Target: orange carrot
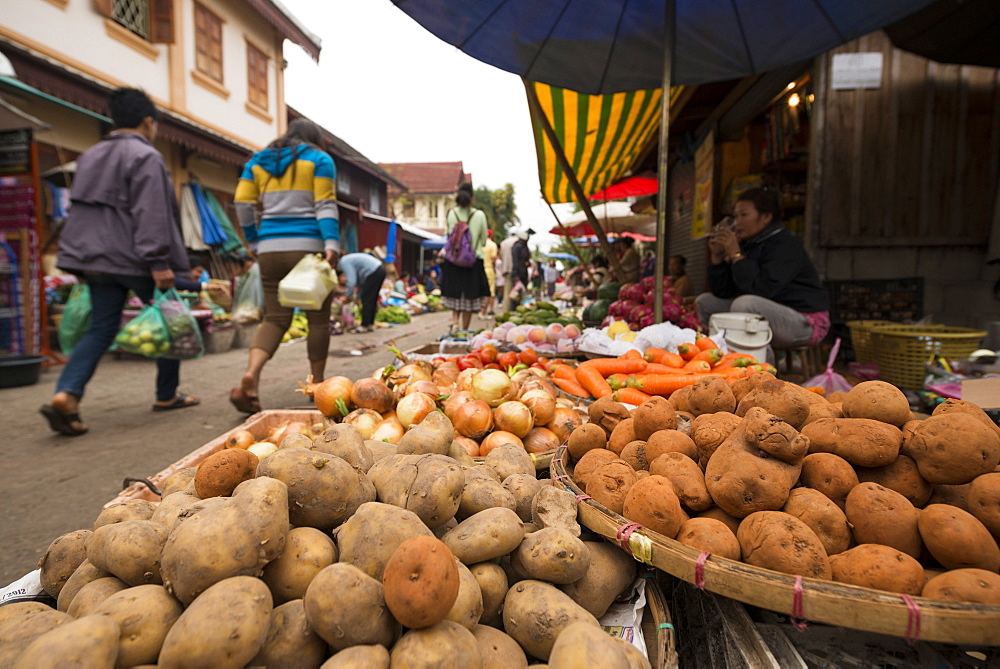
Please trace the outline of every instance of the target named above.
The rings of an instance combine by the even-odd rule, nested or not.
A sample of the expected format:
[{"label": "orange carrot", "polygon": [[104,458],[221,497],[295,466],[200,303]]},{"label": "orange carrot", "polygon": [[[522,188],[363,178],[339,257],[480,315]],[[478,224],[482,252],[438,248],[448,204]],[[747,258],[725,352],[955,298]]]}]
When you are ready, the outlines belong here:
[{"label": "orange carrot", "polygon": [[644,357],[649,363],[659,363],[662,356],[669,353],[665,349],[652,347],[645,350]]},{"label": "orange carrot", "polygon": [[651,397],[651,396],[639,390],[632,388],[624,387],[613,392],[613,400],[620,402],[635,405],[640,405]]},{"label": "orange carrot", "polygon": [[803,388],[806,390],[812,392],[819,395],[825,395],[826,391],[825,387],[819,386],[809,386]]},{"label": "orange carrot", "polygon": [[576,371],[571,367],[563,363],[559,363],[550,367],[550,375],[555,378],[576,381]]},{"label": "orange carrot", "polygon": [[689,373],[680,368],[673,367],[658,363],[649,363],[643,373],[652,374],[684,374]]},{"label": "orange carrot", "polygon": [[643,359],[643,355],[637,349],[631,349],[619,357],[619,359]]},{"label": "orange carrot", "polygon": [[578,379],[580,370],[586,368],[595,370],[605,378],[615,373],[632,374],[644,371],[648,363],[641,358],[624,359],[620,358],[600,358],[584,361],[577,367]]},{"label": "orange carrot", "polygon": [[[597,362],[596,360],[583,363],[577,368],[577,383],[585,389],[596,398],[599,398],[611,395],[612,389],[601,370],[596,366],[587,364],[590,362]],[[630,361],[620,361],[613,359],[598,359],[601,360],[608,360],[612,362],[632,362]],[[644,366],[646,361],[642,361]]]},{"label": "orange carrot", "polygon": [[703,349],[690,360],[704,360],[713,365],[719,362],[723,354],[719,348],[712,348],[708,349]]},{"label": "orange carrot", "polygon": [[689,361],[701,350],[696,344],[692,343],[678,344],[678,353],[684,360]]},{"label": "orange carrot", "polygon": [[706,375],[698,374],[675,375],[650,374],[629,377],[629,387],[637,389],[651,395],[660,395],[667,396],[679,389],[691,385],[704,378]]},{"label": "orange carrot", "polygon": [[702,350],[706,350],[718,347],[714,340],[707,336],[697,336],[695,342],[698,347]]},{"label": "orange carrot", "polygon": [[626,387],[628,375],[619,373],[613,374],[606,379],[613,390],[617,390],[620,388]]},{"label": "orange carrot", "polygon": [[666,352],[659,358],[658,362],[667,366],[679,369],[685,364],[685,360],[678,353]]},{"label": "orange carrot", "polygon": [[577,381],[563,378],[553,378],[552,380],[559,388],[568,393],[577,396],[585,398],[591,397],[591,393],[587,391],[587,389],[580,385]]},{"label": "orange carrot", "polygon": [[705,360],[696,360],[692,359],[683,366],[682,370],[692,373],[705,373],[711,371],[711,364]]},{"label": "orange carrot", "polygon": [[751,364],[758,362],[754,357],[748,354],[734,351],[726,354],[721,357],[720,363],[725,362],[730,360],[745,359],[749,359],[751,362]]}]

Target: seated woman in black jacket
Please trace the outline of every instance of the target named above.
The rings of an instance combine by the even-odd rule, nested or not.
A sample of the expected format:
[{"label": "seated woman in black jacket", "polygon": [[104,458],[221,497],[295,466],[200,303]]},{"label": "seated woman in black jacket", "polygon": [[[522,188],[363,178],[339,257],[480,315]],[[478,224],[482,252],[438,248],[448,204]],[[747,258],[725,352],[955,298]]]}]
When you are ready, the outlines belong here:
[{"label": "seated woman in black jacket", "polygon": [[709,239],[710,264],[708,274],[711,292],[701,294],[696,301],[699,319],[706,324],[713,314],[724,312],[747,312],[760,315],[768,319],[772,332],[772,347],[783,348],[815,344],[822,340],[829,329],[829,297],[812,262],[799,239],[780,223],[779,193],[775,188],[754,188],[740,195],[734,206],[734,221],[732,227],[720,226]]}]

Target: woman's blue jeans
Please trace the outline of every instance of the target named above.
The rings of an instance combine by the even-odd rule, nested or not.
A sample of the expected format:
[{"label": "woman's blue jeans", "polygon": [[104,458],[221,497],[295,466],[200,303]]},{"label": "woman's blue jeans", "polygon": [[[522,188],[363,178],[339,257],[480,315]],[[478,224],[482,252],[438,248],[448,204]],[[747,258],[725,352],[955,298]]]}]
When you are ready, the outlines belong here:
[{"label": "woman's blue jeans", "polygon": [[[122,314],[129,290],[134,291],[144,303],[152,301],[155,284],[150,276],[135,276],[99,273],[84,273],[83,278],[89,284],[92,307],[90,327],[74,348],[69,360],[62,372],[56,386],[56,392],[65,392],[82,399],[86,385],[93,375],[103,354],[108,350],[121,326]],[[179,382],[180,360],[157,359],[156,400],[163,402],[174,399]]]}]

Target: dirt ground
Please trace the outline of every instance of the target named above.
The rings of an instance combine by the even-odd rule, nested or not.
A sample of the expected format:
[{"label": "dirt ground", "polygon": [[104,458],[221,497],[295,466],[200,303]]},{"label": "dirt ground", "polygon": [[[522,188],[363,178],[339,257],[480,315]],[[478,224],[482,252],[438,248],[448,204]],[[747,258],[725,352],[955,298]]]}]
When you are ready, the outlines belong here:
[{"label": "dirt ground", "polygon": [[[228,391],[238,381],[246,362],[246,350],[232,350],[183,363],[181,370],[181,391],[199,396],[200,406],[172,412],[151,412],[155,368],[150,360],[116,360],[112,354],[105,357],[88,387],[80,411],[91,432],[73,439],[53,434],[37,409],[51,397],[61,366],[45,369],[37,385],[0,390],[0,453],[4,464],[0,484],[0,588],[33,570],[51,541],[63,533],[91,526],[105,503],[116,497],[126,476],[148,477],[247,418],[228,404]],[[340,374],[355,380],[394,360],[386,345],[393,338],[402,351],[433,342],[448,330],[450,312],[420,315],[410,323],[366,335],[332,337],[327,375]],[[260,398],[265,409],[312,408],[308,399],[294,391],[309,372],[304,341],[283,346],[264,370]]]}]

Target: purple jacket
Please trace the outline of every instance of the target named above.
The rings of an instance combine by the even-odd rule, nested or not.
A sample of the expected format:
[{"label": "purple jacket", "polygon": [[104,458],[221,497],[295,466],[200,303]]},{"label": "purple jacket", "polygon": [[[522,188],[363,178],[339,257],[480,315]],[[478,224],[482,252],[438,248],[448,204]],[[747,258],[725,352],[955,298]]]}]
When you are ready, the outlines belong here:
[{"label": "purple jacket", "polygon": [[135,133],[122,132],[109,134],[79,157],[72,192],[72,206],[60,238],[57,267],[75,273],[87,271],[138,276],[145,276],[156,270],[186,271],[189,267],[179,224],[179,212],[173,188],[162,156],[145,137]]}]

